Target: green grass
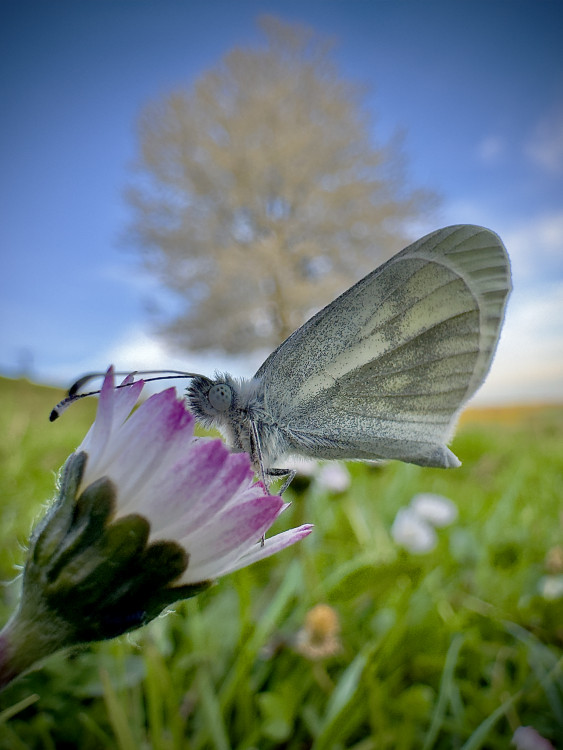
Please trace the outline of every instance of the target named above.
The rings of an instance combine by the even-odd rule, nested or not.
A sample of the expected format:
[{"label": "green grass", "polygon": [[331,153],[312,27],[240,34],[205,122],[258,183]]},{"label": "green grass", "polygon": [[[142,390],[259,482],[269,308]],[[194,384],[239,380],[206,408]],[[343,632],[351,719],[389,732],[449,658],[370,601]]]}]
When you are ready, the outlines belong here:
[{"label": "green grass", "polygon": [[[175,606],[173,612],[129,636],[51,657],[37,670],[16,681],[0,695],[0,750],[119,748],[123,750],[235,749],[396,750],[507,750],[515,727],[529,724],[563,748],[563,599],[547,602],[538,591],[549,549],[563,544],[563,407],[522,413],[512,422],[464,422],[452,448],[464,463],[459,470],[439,471],[391,463],[379,468],[351,464],[352,487],[345,495],[328,495],[312,485],[287,492],[294,504],[279,522],[280,530],[309,520],[317,526],[310,537],[281,554],[224,579],[199,597]],[[21,381],[0,380],[0,423],[3,434],[0,461],[3,495],[0,505],[0,623],[6,621],[18,598],[17,567],[24,562],[26,538],[53,493],[56,470],[81,440],[92,419],[96,402],[81,402],[52,425],[46,419],[60,392]],[[389,532],[396,511],[421,490],[449,496],[459,508],[459,520],[439,533],[439,545],[431,554],[414,556],[396,547]],[[295,638],[309,609],[320,602],[331,605],[340,618],[342,650],[331,657],[314,663],[295,650]]]}]

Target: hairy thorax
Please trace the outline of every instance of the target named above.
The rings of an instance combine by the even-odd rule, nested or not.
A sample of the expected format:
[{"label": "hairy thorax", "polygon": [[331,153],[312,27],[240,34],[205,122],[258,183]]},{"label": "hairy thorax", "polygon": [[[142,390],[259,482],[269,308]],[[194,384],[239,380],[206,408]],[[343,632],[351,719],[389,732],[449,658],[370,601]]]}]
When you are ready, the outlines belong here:
[{"label": "hairy thorax", "polygon": [[265,410],[260,380],[255,378],[251,380],[236,379],[226,373],[216,373],[216,378],[212,380],[203,376],[195,377],[187,391],[187,399],[189,407],[201,424],[210,429],[216,428],[221,432],[230,448],[237,452],[247,452],[251,457],[255,470],[259,469],[261,457],[263,467],[270,468],[287,450],[287,439],[282,429]]}]

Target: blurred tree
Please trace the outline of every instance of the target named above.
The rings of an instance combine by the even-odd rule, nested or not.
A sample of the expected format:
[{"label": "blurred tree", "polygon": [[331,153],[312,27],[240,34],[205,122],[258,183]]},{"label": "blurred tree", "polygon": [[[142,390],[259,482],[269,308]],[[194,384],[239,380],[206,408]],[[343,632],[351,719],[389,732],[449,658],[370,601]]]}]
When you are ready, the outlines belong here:
[{"label": "blurred tree", "polygon": [[146,106],[137,124],[140,149],[135,182],[126,193],[135,215],[127,237],[141,253],[147,269],[178,295],[182,308],[176,318],[163,323],[161,330],[176,347],[186,349],[221,349],[234,353],[276,346],[304,320],[402,245],[408,224],[433,207],[436,197],[428,191],[406,189],[399,139],[373,146],[370,120],[361,105],[361,93],[357,86],[339,76],[330,58],[331,44],[308,30],[268,16],[259,20],[268,44],[262,49],[233,49],[218,66],[202,75],[191,91],[178,90]]}]

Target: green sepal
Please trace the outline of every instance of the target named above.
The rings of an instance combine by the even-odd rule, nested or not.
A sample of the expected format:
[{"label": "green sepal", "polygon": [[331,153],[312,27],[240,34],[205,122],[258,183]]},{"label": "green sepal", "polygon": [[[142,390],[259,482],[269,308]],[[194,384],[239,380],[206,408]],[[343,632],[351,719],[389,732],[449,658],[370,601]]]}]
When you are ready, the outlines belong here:
[{"label": "green sepal", "polygon": [[200,582],[196,584],[189,584],[164,588],[155,592],[146,603],[148,622],[156,617],[167,607],[176,602],[194,597],[212,586],[214,582],[211,580]]},{"label": "green sepal", "polygon": [[33,561],[39,565],[47,563],[59,548],[72,523],[73,511],[76,497],[87,461],[87,454],[83,452],[73,454],[68,458],[63,467],[58,498],[50,509],[42,523],[36,529],[32,543],[32,549]]},{"label": "green sepal", "polygon": [[80,545],[73,556],[68,558],[65,565],[49,586],[49,597],[54,601],[60,602],[66,595],[79,602],[80,608],[93,606],[100,597],[100,585],[102,581],[105,589],[102,595],[105,600],[122,579],[129,580],[136,569],[148,540],[150,527],[148,521],[140,515],[131,515],[112,522],[102,530],[98,537],[93,537],[88,547]]},{"label": "green sepal", "polygon": [[105,635],[98,635],[97,638],[109,638],[130,631],[147,624],[158,616],[168,607],[176,602],[193,597],[204,591],[213,585],[213,581],[204,581],[199,583],[180,586],[170,586],[158,589],[137,598],[133,597],[126,597],[112,606],[99,611],[97,617],[97,633],[104,631]]},{"label": "green sepal", "polygon": [[[98,545],[103,546],[103,540],[109,522],[114,514],[116,506],[116,493],[113,484],[106,476],[89,485],[75,502],[72,511],[71,523],[67,528],[67,532],[57,551],[53,553],[50,563],[48,577],[49,581],[56,581],[61,575],[61,571],[70,568],[76,569],[79,560],[90,557],[90,551]],[[56,515],[61,516],[63,510],[57,509]],[[66,519],[60,518],[63,523]]]},{"label": "green sepal", "polygon": [[126,632],[148,622],[158,615],[170,600],[169,596],[165,597],[165,602],[156,612],[152,602],[155,596],[165,589],[185,571],[188,563],[188,555],[178,543],[171,541],[160,541],[147,546],[135,561],[135,565],[120,580],[116,587],[108,591],[106,597],[98,609],[96,617],[100,630],[110,634],[102,637],[111,637],[118,632]]}]

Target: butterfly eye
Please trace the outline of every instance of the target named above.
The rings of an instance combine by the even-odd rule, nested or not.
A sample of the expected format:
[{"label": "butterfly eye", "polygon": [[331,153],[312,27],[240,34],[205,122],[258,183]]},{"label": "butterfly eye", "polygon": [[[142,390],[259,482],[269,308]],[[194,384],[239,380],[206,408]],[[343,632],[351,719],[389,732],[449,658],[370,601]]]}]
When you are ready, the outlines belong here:
[{"label": "butterfly eye", "polygon": [[211,405],[214,409],[220,412],[228,410],[232,402],[232,390],[227,384],[221,383],[212,386],[208,393],[208,398]]}]

